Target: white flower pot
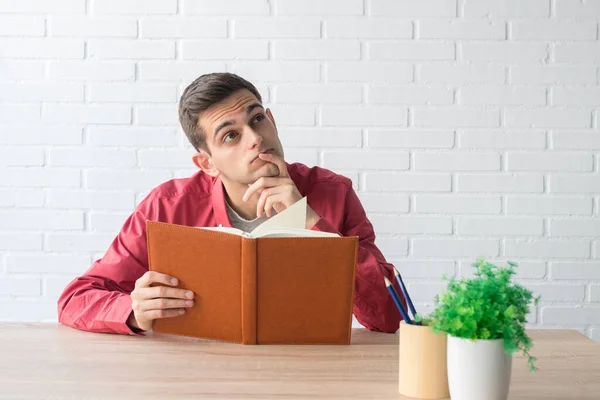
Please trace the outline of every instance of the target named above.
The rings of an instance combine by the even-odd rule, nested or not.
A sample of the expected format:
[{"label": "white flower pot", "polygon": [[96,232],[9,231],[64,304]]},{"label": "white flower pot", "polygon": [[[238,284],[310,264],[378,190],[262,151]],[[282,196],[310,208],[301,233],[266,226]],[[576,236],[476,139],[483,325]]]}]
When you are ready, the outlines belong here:
[{"label": "white flower pot", "polygon": [[473,340],[447,336],[447,371],[450,396],[452,400],[507,400],[511,378],[512,362],[512,356],[505,353],[503,347],[503,340]]}]

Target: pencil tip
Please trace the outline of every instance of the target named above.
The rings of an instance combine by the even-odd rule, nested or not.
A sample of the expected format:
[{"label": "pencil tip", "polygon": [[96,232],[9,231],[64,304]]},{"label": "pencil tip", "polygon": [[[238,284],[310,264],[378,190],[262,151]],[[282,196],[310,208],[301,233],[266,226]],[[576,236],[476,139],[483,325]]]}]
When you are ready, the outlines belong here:
[{"label": "pencil tip", "polygon": [[386,277],[384,275],[384,279],[386,286],[390,286],[391,285],[391,281]]}]

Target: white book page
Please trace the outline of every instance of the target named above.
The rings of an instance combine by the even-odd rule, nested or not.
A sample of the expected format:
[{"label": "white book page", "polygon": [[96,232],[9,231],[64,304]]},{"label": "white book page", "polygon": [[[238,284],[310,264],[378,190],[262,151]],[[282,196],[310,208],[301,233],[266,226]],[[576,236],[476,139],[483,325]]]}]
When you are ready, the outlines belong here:
[{"label": "white book page", "polygon": [[305,196],[303,198],[285,210],[272,217],[257,227],[250,233],[250,237],[257,237],[262,236],[269,231],[273,230],[296,229],[305,229],[306,223],[307,200]]}]

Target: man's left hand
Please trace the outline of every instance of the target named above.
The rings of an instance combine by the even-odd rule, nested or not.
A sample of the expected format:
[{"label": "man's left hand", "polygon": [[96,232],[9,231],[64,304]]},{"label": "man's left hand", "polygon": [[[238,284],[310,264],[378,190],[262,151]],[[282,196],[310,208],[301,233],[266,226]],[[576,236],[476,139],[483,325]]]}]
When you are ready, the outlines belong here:
[{"label": "man's left hand", "polygon": [[[260,194],[257,205],[257,217],[261,217],[264,214],[270,218],[273,214],[273,208],[278,214],[300,200],[302,196],[293,181],[289,176],[285,162],[281,157],[266,153],[262,153],[258,156],[263,160],[275,164],[279,170],[279,175],[272,177],[262,177],[252,184],[248,188],[242,199],[246,201],[256,194]],[[311,229],[318,221],[320,217],[307,205],[307,211],[306,228]]]}]

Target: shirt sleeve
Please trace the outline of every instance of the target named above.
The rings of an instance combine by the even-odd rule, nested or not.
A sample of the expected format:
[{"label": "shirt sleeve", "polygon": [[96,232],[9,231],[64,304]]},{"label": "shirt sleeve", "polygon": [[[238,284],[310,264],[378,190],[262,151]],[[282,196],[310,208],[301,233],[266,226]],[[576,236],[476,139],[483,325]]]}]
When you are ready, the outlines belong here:
[{"label": "shirt sleeve", "polygon": [[329,222],[321,218],[312,229],[336,233],[342,236],[359,236],[359,245],[357,255],[357,264],[353,312],[359,323],[371,330],[393,333],[397,331],[402,318],[395,304],[384,283],[384,276],[390,279],[402,301],[406,305],[401,291],[394,277],[392,264],[388,263],[381,252],[375,244],[375,234],[371,223],[368,219],[360,201],[354,190],[350,186],[345,199],[345,217],[341,233]]},{"label": "shirt sleeve", "polygon": [[82,330],[97,332],[127,334],[141,334],[140,330],[133,330],[125,323],[132,311],[132,305],[130,294],[133,290],[136,282],[148,269],[147,260],[146,233],[146,217],[150,206],[148,202],[143,202],[127,220],[103,257],[95,262],[83,275],[73,280],[64,290],[58,300],[58,319],[60,323]]}]

